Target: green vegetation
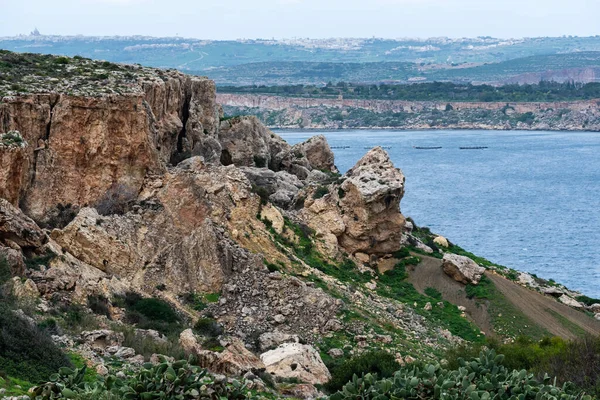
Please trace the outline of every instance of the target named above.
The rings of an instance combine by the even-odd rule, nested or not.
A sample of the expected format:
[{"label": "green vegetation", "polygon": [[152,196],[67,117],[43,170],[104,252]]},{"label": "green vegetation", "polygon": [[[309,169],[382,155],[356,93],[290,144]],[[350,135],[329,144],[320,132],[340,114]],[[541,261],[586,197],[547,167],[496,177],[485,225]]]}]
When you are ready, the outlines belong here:
[{"label": "green vegetation", "polygon": [[26,316],[15,311],[16,307],[10,298],[2,297],[0,301],[0,376],[12,377],[32,382],[38,382],[49,379],[50,375],[55,372],[58,368],[71,365],[69,359],[55,345],[48,334],[33,323],[28,320]]},{"label": "green vegetation", "polygon": [[72,369],[68,368],[61,368],[58,373],[53,375],[48,382],[32,389],[32,399],[45,400],[61,398],[94,399],[127,399],[136,400],[159,399],[221,399],[238,400],[255,398],[252,392],[242,383],[236,380],[216,380],[204,370],[190,364],[184,360],[171,363],[163,359],[159,365],[146,364],[139,370],[124,378],[110,375],[94,382],[86,382],[86,367]]},{"label": "green vegetation", "polygon": [[192,307],[195,311],[202,311],[207,308],[210,303],[217,303],[220,297],[220,293],[212,293],[200,294],[195,292],[191,292],[184,295],[183,298],[184,302]]},{"label": "green vegetation", "polygon": [[548,332],[534,323],[518,309],[504,296],[500,292],[489,278],[484,275],[477,286],[470,284],[466,286],[465,291],[468,298],[477,299],[481,303],[487,305],[493,327],[496,334],[506,337],[515,338],[524,335],[528,336],[534,339],[540,339],[548,335]]},{"label": "green vegetation", "polygon": [[329,190],[327,186],[319,186],[315,191],[313,194],[313,199],[319,199],[329,194]]},{"label": "green vegetation", "polygon": [[[570,383],[596,397],[600,395],[600,338],[584,337],[570,342],[558,337],[546,337],[541,340],[537,341],[525,336],[521,336],[511,343],[503,343],[490,338],[484,347],[493,349],[499,354],[503,354],[505,358],[503,363],[508,369],[525,370],[534,374],[538,379],[543,378],[545,374],[555,377],[560,385]],[[474,357],[484,348],[483,344],[468,344],[451,349],[444,355],[449,369],[456,369],[460,367],[459,359]]]},{"label": "green vegetation", "polygon": [[373,351],[361,354],[343,362],[338,365],[329,365],[332,378],[326,385],[327,390],[331,392],[335,392],[341,389],[355,375],[361,376],[368,373],[373,374],[383,378],[391,377],[401,367],[393,355],[385,351],[379,351]]},{"label": "green vegetation", "polygon": [[209,317],[205,317],[199,319],[194,326],[193,330],[198,334],[203,336],[210,337],[214,338],[220,336],[224,331],[223,327],[217,323],[215,319]]},{"label": "green vegetation", "polygon": [[539,381],[525,370],[511,370],[502,364],[504,356],[497,354],[492,350],[479,353],[479,357],[469,361],[459,359],[459,368],[452,370],[445,369],[438,364],[432,364],[421,367],[417,365],[405,367],[396,372],[392,378],[378,380],[377,375],[367,374],[361,377],[357,375],[339,391],[330,397],[331,400],[402,399],[464,399],[477,400],[500,399],[580,399],[591,400],[590,395],[582,395],[580,391],[568,385],[557,387],[549,376],[545,376]]},{"label": "green vegetation", "polygon": [[[339,96],[350,99],[370,99],[416,101],[488,102],[533,102],[587,100],[600,98],[600,83],[577,84],[570,82],[565,83],[547,82],[542,81],[538,84],[526,85],[511,84],[502,86],[459,84],[450,82],[440,82],[409,84],[380,84],[376,85],[362,84],[352,84],[343,82],[321,86],[308,85],[280,86],[228,86],[219,88],[219,92],[236,93],[268,94],[273,95],[313,98],[335,98]],[[532,116],[531,113],[524,113],[516,119],[522,122],[528,122]],[[453,111],[452,105],[447,104],[445,112]]]},{"label": "green vegetation", "polygon": [[11,270],[6,259],[3,255],[0,255],[0,285],[1,285],[10,280],[12,276]]},{"label": "green vegetation", "polygon": [[9,132],[2,134],[0,134],[0,145],[7,146],[11,146],[20,147],[24,145],[25,143],[24,139],[18,131],[9,131]]},{"label": "green vegetation", "polygon": [[153,329],[158,331],[167,335],[178,333],[181,329],[181,318],[169,304],[163,300],[154,298],[144,298],[136,293],[130,292],[123,297],[117,297],[113,299],[113,304],[126,308],[126,319],[128,323],[134,324],[141,329]]}]

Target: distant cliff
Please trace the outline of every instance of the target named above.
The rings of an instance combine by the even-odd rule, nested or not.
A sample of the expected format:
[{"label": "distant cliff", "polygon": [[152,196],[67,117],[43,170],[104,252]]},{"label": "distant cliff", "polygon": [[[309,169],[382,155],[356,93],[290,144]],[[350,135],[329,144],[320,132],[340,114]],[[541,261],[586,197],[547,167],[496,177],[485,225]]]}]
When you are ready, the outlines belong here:
[{"label": "distant cliff", "polygon": [[223,107],[226,115],[250,114],[256,116],[271,128],[346,129],[376,128],[409,129],[478,129],[501,130],[600,130],[600,100],[564,102],[531,102],[525,103],[479,102],[409,101],[381,100],[296,98],[248,94],[217,94],[217,100]]}]

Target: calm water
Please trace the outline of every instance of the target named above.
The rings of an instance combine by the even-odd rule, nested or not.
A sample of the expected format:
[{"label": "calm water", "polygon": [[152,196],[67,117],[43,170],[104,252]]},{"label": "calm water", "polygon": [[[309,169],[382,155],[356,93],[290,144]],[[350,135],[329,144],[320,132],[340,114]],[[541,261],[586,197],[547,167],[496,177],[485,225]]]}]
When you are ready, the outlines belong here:
[{"label": "calm water", "polygon": [[[344,173],[373,145],[392,146],[388,151],[395,165],[403,170],[406,177],[406,193],[401,203],[402,212],[414,219],[417,224],[426,226],[472,252],[505,266],[534,273],[541,277],[555,280],[593,297],[600,298],[600,133],[546,132],[438,131],[406,132],[402,131],[323,131],[331,146],[351,146],[347,149],[334,149],[337,167]],[[279,131],[280,135],[292,144],[302,141],[317,133],[302,131]],[[459,150],[459,146],[489,146],[484,150]],[[438,150],[415,150],[412,146],[443,146]]]}]

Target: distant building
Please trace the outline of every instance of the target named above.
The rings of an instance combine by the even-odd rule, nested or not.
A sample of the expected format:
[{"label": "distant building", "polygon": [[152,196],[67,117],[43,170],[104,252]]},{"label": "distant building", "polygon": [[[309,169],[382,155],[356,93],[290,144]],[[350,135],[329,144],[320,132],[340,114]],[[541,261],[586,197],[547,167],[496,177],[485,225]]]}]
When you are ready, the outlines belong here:
[{"label": "distant building", "polygon": [[42,36],[42,35],[37,28],[37,27],[29,34],[32,36]]}]

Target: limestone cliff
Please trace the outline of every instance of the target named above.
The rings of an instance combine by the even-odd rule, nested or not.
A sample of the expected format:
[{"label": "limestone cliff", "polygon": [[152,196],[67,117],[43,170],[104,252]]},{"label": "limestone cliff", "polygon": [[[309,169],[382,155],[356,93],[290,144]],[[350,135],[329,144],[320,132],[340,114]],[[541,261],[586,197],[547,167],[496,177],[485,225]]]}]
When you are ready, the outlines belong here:
[{"label": "limestone cliff", "polygon": [[[219,108],[215,100],[215,84],[208,79],[191,77],[172,71],[159,74],[153,70],[132,71],[133,81],[119,93],[94,92],[94,96],[83,96],[74,91],[20,94],[4,97],[0,103],[0,132],[19,131],[28,145],[21,149],[7,149],[0,146],[0,162],[2,166],[0,195],[21,206],[27,214],[39,221],[58,204],[79,206],[94,205],[116,182],[138,193],[146,175],[164,173],[168,162],[181,156],[202,155],[211,160],[220,156],[220,149],[216,137],[219,121]],[[106,82],[107,87],[112,87],[115,82]]]}]

